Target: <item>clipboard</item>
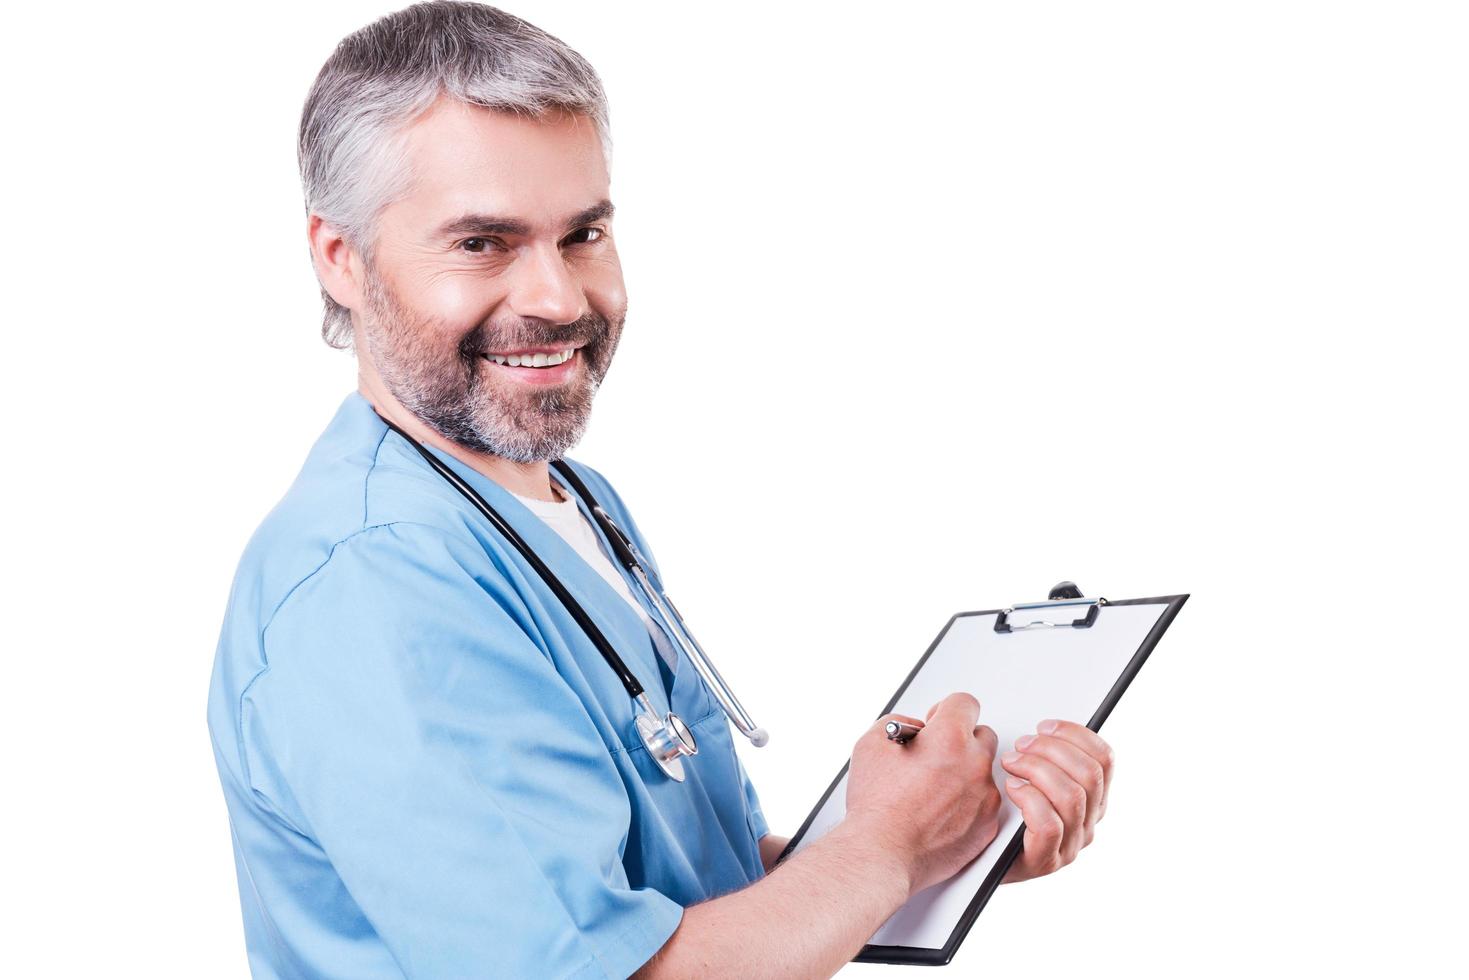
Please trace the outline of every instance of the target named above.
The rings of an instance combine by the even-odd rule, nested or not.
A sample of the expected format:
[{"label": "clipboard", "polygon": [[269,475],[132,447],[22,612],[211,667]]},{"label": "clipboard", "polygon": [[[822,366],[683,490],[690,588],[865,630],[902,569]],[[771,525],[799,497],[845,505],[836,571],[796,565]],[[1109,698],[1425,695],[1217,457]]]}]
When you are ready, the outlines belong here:
[{"label": "clipboard", "polygon": [[[1052,589],[1048,599],[994,610],[958,613],[951,618],[880,714],[895,712],[922,718],[933,704],[954,691],[971,691],[982,703],[980,722],[995,729],[1002,752],[1043,719],[1086,720],[1087,728],[1098,731],[1187,599],[1187,594],[1127,600],[1087,599],[1073,583],[1063,582]],[[957,875],[916,894],[879,928],[853,961],[917,965],[947,965],[1022,849],[1024,828],[1018,809],[1006,798],[998,755],[993,769],[1002,798],[999,830],[994,841]],[[779,857],[782,862],[838,824],[845,813],[846,764]]]}]

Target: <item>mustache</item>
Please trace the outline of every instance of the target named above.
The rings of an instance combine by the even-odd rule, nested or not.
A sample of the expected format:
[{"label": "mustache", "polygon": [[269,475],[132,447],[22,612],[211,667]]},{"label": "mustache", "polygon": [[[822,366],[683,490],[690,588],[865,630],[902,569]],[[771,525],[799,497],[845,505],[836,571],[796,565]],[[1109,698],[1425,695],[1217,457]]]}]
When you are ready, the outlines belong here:
[{"label": "mustache", "polygon": [[582,347],[598,347],[605,341],[611,329],[608,319],[593,311],[589,311],[569,324],[556,324],[532,318],[522,318],[517,324],[493,325],[481,323],[464,335],[459,344],[459,353],[462,358],[469,360],[491,352],[541,346],[560,345]]}]

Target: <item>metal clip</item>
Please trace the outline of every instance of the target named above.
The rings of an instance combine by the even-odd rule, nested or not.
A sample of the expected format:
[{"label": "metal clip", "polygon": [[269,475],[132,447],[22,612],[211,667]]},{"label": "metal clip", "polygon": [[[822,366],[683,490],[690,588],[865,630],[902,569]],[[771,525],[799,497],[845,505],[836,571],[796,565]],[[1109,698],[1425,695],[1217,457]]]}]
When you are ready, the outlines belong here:
[{"label": "metal clip", "polygon": [[[1016,604],[999,612],[993,629],[998,633],[1009,633],[1035,629],[1069,627],[1078,629],[1091,627],[1097,620],[1099,609],[1108,603],[1105,598],[1086,599],[1072,582],[1063,582],[1053,588],[1047,601]],[[1021,624],[1011,622],[1010,617],[1017,613],[1028,613],[1041,610],[1059,609],[1063,607],[1087,607],[1087,615],[1073,620],[1056,622],[1044,619],[1037,619]]]}]

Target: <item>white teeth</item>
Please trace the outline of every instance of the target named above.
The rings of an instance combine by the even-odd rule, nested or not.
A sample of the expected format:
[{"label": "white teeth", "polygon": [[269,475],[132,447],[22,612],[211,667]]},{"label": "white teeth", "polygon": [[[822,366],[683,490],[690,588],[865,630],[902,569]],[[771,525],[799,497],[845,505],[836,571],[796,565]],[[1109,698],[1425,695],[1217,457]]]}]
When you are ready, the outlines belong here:
[{"label": "white teeth", "polygon": [[543,352],[532,354],[518,354],[504,355],[490,354],[484,355],[494,363],[516,367],[531,367],[536,368],[556,366],[572,358],[575,352],[575,348],[549,354]]}]

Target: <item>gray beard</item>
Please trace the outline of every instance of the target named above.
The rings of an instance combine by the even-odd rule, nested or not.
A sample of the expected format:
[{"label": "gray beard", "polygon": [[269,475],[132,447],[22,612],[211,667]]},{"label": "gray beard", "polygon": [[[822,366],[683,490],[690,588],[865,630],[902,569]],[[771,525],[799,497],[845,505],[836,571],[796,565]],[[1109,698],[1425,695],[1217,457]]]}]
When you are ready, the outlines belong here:
[{"label": "gray beard", "polygon": [[[433,321],[414,317],[389,291],[371,268],[366,277],[367,316],[362,317],[362,334],[383,384],[406,409],[441,436],[468,449],[522,463],[557,460],[579,442],[590,422],[591,406],[620,340],[621,327],[592,312],[574,323],[550,328],[540,321],[523,321],[524,332],[515,332],[515,343],[490,343],[483,323],[466,334],[448,359],[424,340],[434,334]],[[574,387],[519,393],[530,397],[498,397],[486,377],[492,367],[479,355],[486,350],[560,342],[583,343],[576,356],[586,359],[583,376]]]}]

